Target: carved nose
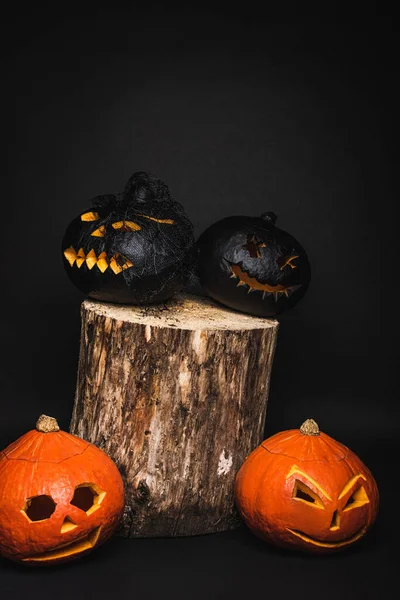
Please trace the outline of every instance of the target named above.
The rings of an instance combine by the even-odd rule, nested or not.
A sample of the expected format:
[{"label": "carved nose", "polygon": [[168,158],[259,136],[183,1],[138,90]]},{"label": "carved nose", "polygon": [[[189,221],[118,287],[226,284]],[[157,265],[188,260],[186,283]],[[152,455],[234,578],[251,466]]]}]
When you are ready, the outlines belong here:
[{"label": "carved nose", "polygon": [[340,516],[337,510],[335,510],[332,517],[330,528],[332,531],[336,530],[340,528]]},{"label": "carved nose", "polygon": [[61,533],[66,533],[76,528],[77,526],[72,520],[70,517],[66,516],[63,522],[61,529]]}]

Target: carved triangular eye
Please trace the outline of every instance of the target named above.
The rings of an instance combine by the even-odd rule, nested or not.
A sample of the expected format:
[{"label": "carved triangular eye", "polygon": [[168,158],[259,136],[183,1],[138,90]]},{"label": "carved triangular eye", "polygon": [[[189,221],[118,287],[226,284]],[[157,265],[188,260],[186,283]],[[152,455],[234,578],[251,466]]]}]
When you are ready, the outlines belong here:
[{"label": "carved triangular eye", "polygon": [[369,500],[365,490],[364,486],[361,485],[360,487],[356,489],[348,499],[344,507],[344,511],[359,507],[369,502]]},{"label": "carved triangular eye", "polygon": [[319,496],[305,484],[301,481],[296,479],[293,491],[292,497],[296,500],[307,503],[319,508],[324,508],[324,504]]},{"label": "carved triangular eye", "polygon": [[296,491],[296,496],[294,497],[300,498],[308,502],[310,502],[314,503],[315,501],[315,499],[307,493],[302,490],[298,488]]},{"label": "carved triangular eye", "polygon": [[106,230],[104,225],[101,226],[91,233],[91,236],[98,237],[105,237]]}]

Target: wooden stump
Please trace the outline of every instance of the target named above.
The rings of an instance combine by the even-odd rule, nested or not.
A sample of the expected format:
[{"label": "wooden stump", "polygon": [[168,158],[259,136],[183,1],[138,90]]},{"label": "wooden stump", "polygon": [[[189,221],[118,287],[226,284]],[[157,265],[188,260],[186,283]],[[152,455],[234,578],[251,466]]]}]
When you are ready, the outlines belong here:
[{"label": "wooden stump", "polygon": [[273,319],[258,318],[225,309],[208,299],[195,296],[184,296],[171,301],[166,309],[109,304],[85,299],[81,308],[81,339],[76,393],[70,431],[104,449],[118,466],[125,482],[126,508],[119,534],[128,537],[182,536],[216,532],[237,527],[241,522],[234,505],[234,478],[246,456],[262,441],[273,358],[277,340],[278,322]]}]

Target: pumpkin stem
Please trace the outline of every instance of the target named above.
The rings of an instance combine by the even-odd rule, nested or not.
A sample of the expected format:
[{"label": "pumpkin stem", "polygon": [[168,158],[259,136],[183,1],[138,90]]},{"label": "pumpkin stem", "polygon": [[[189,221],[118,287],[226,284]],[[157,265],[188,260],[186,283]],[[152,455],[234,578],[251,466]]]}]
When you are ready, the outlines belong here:
[{"label": "pumpkin stem", "polygon": [[304,435],[319,435],[320,431],[317,423],[312,419],[308,419],[301,425],[300,429],[300,432]]},{"label": "pumpkin stem", "polygon": [[36,423],[36,429],[41,432],[46,433],[59,431],[60,429],[56,419],[52,417],[42,414],[38,419]]},{"label": "pumpkin stem", "polygon": [[122,203],[144,203],[158,201],[156,202],[162,201],[171,202],[172,199],[167,185],[160,179],[152,174],[142,171],[136,171],[129,179],[125,187],[122,198]]},{"label": "pumpkin stem", "polygon": [[262,218],[268,221],[271,226],[274,226],[276,222],[277,218],[277,215],[273,212],[269,211],[262,214],[261,217]]}]

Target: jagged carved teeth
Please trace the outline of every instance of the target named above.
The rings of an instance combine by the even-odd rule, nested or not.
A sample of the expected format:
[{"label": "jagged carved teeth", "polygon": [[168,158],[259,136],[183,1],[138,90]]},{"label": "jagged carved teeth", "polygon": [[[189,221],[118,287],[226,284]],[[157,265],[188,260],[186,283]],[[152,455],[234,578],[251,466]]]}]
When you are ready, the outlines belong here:
[{"label": "jagged carved teeth", "polygon": [[262,300],[269,296],[273,295],[275,301],[278,301],[281,296],[284,295],[288,297],[302,285],[284,286],[282,284],[272,285],[260,282],[254,277],[252,277],[238,265],[230,263],[229,264],[232,273],[230,277],[234,279],[238,279],[237,287],[245,286],[249,287],[247,293],[251,293],[255,291],[262,291]]},{"label": "jagged carved teeth", "polygon": [[75,264],[79,269],[85,262],[90,271],[95,265],[103,274],[109,267],[116,275],[127,269],[133,267],[133,263],[123,256],[116,252],[110,259],[104,251],[98,257],[92,248],[86,255],[82,247],[77,251],[71,246],[64,251],[64,255],[71,267]]}]

